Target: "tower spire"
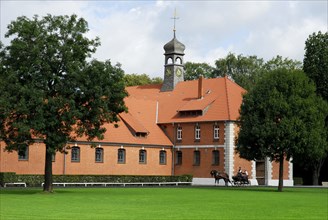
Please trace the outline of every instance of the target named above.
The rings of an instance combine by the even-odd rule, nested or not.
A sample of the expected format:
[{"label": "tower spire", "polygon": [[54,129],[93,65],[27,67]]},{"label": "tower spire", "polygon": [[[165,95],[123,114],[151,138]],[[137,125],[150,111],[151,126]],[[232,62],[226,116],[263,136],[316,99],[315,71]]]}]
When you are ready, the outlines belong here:
[{"label": "tower spire", "polygon": [[174,35],[174,39],[176,36],[176,20],[180,18],[178,17],[177,16],[176,11],[176,7],[174,11],[174,16],[170,18],[174,20],[174,25],[173,29]]}]

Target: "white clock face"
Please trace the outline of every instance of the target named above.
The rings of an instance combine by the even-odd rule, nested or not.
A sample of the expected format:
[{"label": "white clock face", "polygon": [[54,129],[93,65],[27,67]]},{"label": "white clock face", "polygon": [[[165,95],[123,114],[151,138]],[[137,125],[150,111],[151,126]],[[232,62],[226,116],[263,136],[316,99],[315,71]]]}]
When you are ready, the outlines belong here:
[{"label": "white clock face", "polygon": [[182,74],[182,72],[180,68],[179,67],[176,71],[176,74],[179,78]]}]

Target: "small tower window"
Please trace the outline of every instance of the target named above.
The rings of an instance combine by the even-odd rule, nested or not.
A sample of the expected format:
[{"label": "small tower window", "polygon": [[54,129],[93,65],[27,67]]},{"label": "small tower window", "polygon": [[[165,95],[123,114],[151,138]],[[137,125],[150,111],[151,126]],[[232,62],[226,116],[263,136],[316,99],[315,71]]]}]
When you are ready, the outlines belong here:
[{"label": "small tower window", "polygon": [[182,64],[182,59],[179,57],[177,57],[175,61],[176,64]]},{"label": "small tower window", "polygon": [[173,64],[173,60],[170,56],[167,60],[166,64]]}]

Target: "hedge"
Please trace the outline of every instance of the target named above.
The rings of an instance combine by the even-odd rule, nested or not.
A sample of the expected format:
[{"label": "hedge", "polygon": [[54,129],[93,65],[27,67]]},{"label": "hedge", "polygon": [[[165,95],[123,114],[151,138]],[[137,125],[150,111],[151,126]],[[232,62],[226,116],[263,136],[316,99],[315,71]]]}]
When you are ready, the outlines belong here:
[{"label": "hedge", "polygon": [[[53,175],[53,182],[77,182],[81,183],[88,182],[99,182],[120,183],[145,182],[192,182],[192,175],[170,176],[150,176],[128,175]],[[4,187],[4,183],[19,182],[25,182],[29,186],[33,187],[34,186],[40,186],[44,181],[44,175],[28,175],[18,174],[10,172],[0,172],[0,184]]]}]

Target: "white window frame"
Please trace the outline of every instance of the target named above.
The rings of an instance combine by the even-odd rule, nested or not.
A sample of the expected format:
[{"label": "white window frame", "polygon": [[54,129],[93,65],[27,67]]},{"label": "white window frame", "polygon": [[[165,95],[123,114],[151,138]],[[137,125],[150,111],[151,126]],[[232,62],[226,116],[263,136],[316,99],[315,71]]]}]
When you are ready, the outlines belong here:
[{"label": "white window frame", "polygon": [[182,127],[180,126],[178,126],[177,131],[177,140],[180,140],[178,141],[182,140]]},{"label": "white window frame", "polygon": [[196,124],[195,129],[195,140],[200,140],[201,136],[201,130],[199,124]]},{"label": "white window frame", "polygon": [[215,140],[219,140],[219,135],[220,137],[219,133],[219,129],[220,131],[219,125],[215,124],[217,125],[214,125],[213,130],[213,137]]}]

